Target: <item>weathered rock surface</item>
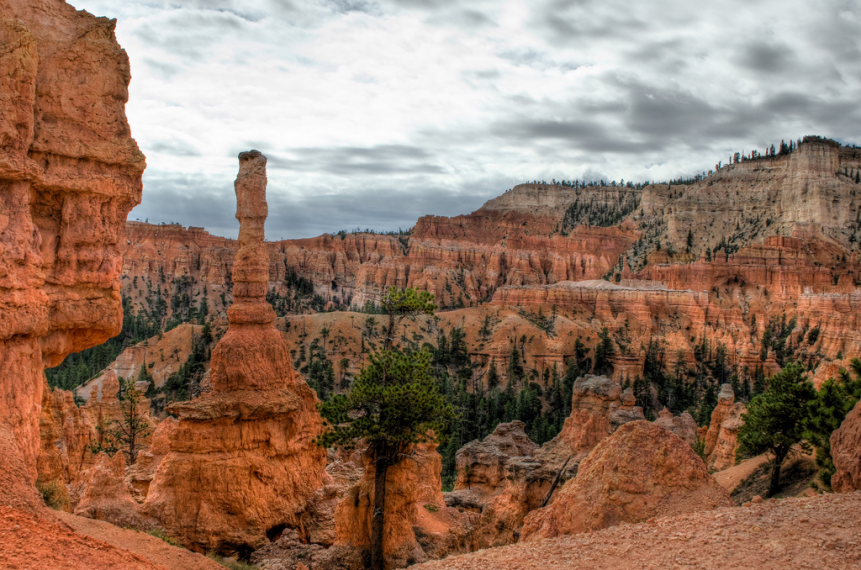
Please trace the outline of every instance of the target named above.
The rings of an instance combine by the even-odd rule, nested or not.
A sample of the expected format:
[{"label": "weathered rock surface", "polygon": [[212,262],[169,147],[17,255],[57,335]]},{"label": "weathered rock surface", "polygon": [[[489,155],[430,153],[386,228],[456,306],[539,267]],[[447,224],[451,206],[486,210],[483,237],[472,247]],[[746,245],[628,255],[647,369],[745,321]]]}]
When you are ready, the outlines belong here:
[{"label": "weathered rock surface", "polygon": [[499,424],[492,433],[482,440],[476,440],[467,444],[456,453],[456,462],[458,477],[454,488],[458,490],[467,490],[478,493],[494,493],[498,491],[506,475],[506,469],[510,460],[519,457],[532,456],[539,446],[532,441],[525,432],[525,425],[521,420]]},{"label": "weathered rock surface", "polygon": [[698,438],[698,432],[697,425],[693,417],[689,413],[685,412],[678,416],[674,416],[667,408],[663,408],[654,423],[659,426],[673,433],[693,447],[697,444]]},{"label": "weathered rock surface", "polygon": [[155,522],[139,514],[138,503],[133,500],[126,479],[126,461],[124,453],[117,453],[110,457],[105,454],[98,454],[94,465],[82,473],[80,485],[82,490],[74,512],[77,515],[105,521],[124,528],[146,529],[156,527]]},{"label": "weathered rock surface", "polygon": [[627,422],[645,419],[642,409],[636,405],[636,399],[630,389],[623,391],[618,382],[605,376],[586,375],[576,380],[572,390],[572,410],[558,435],[548,442],[536,453],[536,457],[546,464],[560,470],[567,461],[570,469],[575,469],[582,459],[601,441]]},{"label": "weathered rock surface", "polygon": [[860,401],[846,417],[840,427],[831,436],[831,450],[836,472],[832,479],[832,488],[839,492],[847,492],[861,490],[861,403]]},{"label": "weathered rock surface", "polygon": [[532,540],[595,530],[626,522],[639,522],[657,516],[671,515],[732,505],[729,495],[709,474],[705,465],[687,443],[665,429],[650,422],[636,421],[625,425],[599,444],[582,463],[577,477],[568,481],[557,493],[549,506],[530,513],[525,519],[522,534],[524,540]]},{"label": "weathered rock surface", "polygon": [[748,411],[744,403],[735,402],[735,394],[730,384],[723,384],[718,395],[718,402],[712,413],[710,424],[706,433],[704,450],[708,467],[713,470],[720,471],[736,465],[736,455],[738,448],[738,433],[743,425],[742,415]]},{"label": "weathered rock surface", "polygon": [[[448,507],[442,493],[441,458],[434,445],[425,444],[414,447],[408,457],[389,469],[387,476],[386,513],[386,527],[384,535],[384,548],[388,567],[395,568],[442,557],[452,552],[462,552],[466,550],[463,544],[464,526],[457,510]],[[362,550],[369,548],[372,529],[375,472],[373,464],[364,458],[364,474],[360,481],[348,490],[343,500],[339,502],[335,514],[336,545],[350,546]]]},{"label": "weathered rock surface", "polygon": [[121,267],[120,246],[126,214],[140,199],[144,159],[131,136],[124,112],[129,78],[128,58],[114,39],[114,21],[96,18],[57,0],[0,0],[0,68],[4,69],[0,81],[0,315],[0,443],[0,473],[17,473],[0,490],[0,503],[37,505],[34,488],[40,443],[39,426],[45,367],[56,365],[70,353],[98,344],[119,332],[121,321],[119,282]]},{"label": "weathered rock surface", "polygon": [[468,513],[474,513],[468,540],[470,550],[511,543],[517,540],[524,516],[531,510],[542,505],[551,486],[554,473],[532,457],[539,447],[528,438],[524,430],[525,426],[522,422],[515,421],[498,425],[494,432],[484,439],[471,442],[459,450],[456,457],[458,476],[454,491],[446,494],[446,503]]},{"label": "weathered rock surface", "polygon": [[[93,417],[87,410],[76,405],[72,392],[55,389],[45,391],[40,422],[41,450],[38,460],[38,478],[41,483],[67,487],[79,481],[81,472],[92,465],[93,459],[91,448],[96,435]],[[74,506],[76,498],[70,497],[70,506]]]},{"label": "weathered rock surface", "polygon": [[267,215],[265,157],[256,150],[240,154],[240,171],[236,180],[237,216],[240,222],[239,247],[233,267],[234,301],[228,312],[230,324],[227,332],[213,350],[210,378],[211,390],[190,401],[172,404],[168,409],[178,416],[167,453],[161,461],[149,486],[143,512],[157,519],[171,534],[193,549],[245,553],[267,542],[267,536],[298,524],[300,514],[322,482],[326,454],[315,442],[322,429],[315,392],[293,370],[289,348],[281,333],[274,327],[275,313],[266,298],[269,265],[263,226]]}]

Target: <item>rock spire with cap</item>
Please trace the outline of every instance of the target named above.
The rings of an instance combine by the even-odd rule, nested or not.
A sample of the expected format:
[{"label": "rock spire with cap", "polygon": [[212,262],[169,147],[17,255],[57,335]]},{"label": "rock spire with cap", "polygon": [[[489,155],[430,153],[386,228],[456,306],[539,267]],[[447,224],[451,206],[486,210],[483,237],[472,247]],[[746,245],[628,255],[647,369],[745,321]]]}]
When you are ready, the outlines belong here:
[{"label": "rock spire with cap", "polygon": [[316,394],[293,368],[289,345],[275,325],[275,312],[265,298],[269,280],[269,257],[263,234],[266,215],[266,157],[256,150],[239,154],[240,170],[235,183],[240,244],[233,269],[234,304],[229,308],[229,329],[213,349],[209,382],[212,389],[191,401],[171,404],[168,409],[179,418],[170,442],[170,450],[158,467],[143,509],[187,547],[203,551],[213,550],[228,554],[268,543],[267,532],[279,528],[296,528],[316,491],[321,488],[326,459],[325,451],[315,443],[323,428]]}]

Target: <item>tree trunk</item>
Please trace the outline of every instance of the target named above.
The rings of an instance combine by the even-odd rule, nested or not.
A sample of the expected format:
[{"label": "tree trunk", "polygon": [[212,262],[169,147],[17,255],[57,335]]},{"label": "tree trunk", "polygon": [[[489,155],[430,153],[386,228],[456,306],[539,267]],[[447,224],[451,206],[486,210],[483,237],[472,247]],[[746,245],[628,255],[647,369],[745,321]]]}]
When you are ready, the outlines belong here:
[{"label": "tree trunk", "polygon": [[371,570],[384,570],[385,564],[384,535],[387,473],[389,466],[388,458],[376,459],[375,466],[374,499],[374,508],[372,522],[371,547]]},{"label": "tree trunk", "polygon": [[766,497],[769,498],[774,496],[778,492],[779,488],[780,476],[782,464],[786,456],[786,452],[775,453],[775,457],[773,462],[770,482]]}]

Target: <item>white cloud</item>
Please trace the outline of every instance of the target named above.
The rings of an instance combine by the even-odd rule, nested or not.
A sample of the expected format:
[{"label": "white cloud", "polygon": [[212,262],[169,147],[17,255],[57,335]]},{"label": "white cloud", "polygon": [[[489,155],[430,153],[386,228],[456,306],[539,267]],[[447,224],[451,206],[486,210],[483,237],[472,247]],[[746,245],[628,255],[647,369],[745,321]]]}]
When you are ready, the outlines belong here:
[{"label": "white cloud", "polygon": [[[471,2],[404,0],[248,0],[244,1],[71,0],[77,7],[119,19],[117,34],[132,60],[133,81],[128,112],[134,135],[149,158],[144,201],[131,216],[201,225],[222,233],[234,232],[232,186],[238,152],[254,146],[271,156],[270,197],[279,206],[269,223],[273,237],[303,236],[344,227],[407,228],[420,213],[464,214],[519,180],[573,178],[597,171],[616,178],[657,180],[707,169],[731,152],[813,133],[854,141],[861,129],[861,45],[857,31],[861,10],[854,0],[822,0],[815,9],[802,0],[688,2],[679,0],[632,2],[617,0],[524,0]],[[179,194],[189,207],[176,207]],[[192,207],[199,196],[206,208]]]}]

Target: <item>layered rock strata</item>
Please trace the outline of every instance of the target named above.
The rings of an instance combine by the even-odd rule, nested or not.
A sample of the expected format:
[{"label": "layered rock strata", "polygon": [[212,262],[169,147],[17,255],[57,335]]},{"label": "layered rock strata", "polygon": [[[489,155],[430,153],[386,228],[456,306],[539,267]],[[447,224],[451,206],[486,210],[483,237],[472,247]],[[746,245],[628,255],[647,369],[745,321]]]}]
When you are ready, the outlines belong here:
[{"label": "layered rock strata", "polygon": [[127,56],[114,40],[114,21],[94,17],[57,0],[0,0],[0,106],[0,315],[0,469],[5,479],[0,487],[0,503],[36,506],[34,486],[40,442],[39,423],[44,387],[44,367],[58,365],[68,354],[97,344],[118,333],[122,322],[119,285],[121,267],[120,250],[126,215],[140,200],[145,160],[131,136],[124,111],[130,74]]},{"label": "layered rock strata", "polygon": [[522,536],[525,541],[595,530],[625,522],[640,522],[656,516],[672,515],[733,505],[729,495],[709,474],[705,465],[688,444],[675,435],[653,423],[637,420],[626,424],[598,445],[583,462],[577,476],[562,487],[548,507],[531,512],[524,521]]},{"label": "layered rock strata", "polygon": [[240,168],[236,181],[237,217],[240,222],[239,247],[233,267],[234,301],[228,312],[229,329],[213,350],[210,377],[211,390],[191,401],[172,404],[168,410],[178,417],[166,455],[161,461],[149,486],[143,511],[160,521],[168,532],[193,549],[245,553],[267,542],[267,535],[276,536],[286,527],[295,527],[310,498],[321,485],[326,454],[315,442],[322,429],[315,393],[293,369],[288,345],[274,325],[275,313],[266,300],[269,263],[264,237],[266,171],[266,158],[256,150],[239,154]]}]

